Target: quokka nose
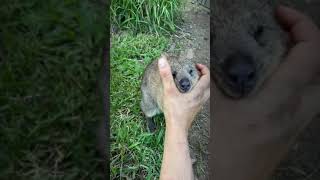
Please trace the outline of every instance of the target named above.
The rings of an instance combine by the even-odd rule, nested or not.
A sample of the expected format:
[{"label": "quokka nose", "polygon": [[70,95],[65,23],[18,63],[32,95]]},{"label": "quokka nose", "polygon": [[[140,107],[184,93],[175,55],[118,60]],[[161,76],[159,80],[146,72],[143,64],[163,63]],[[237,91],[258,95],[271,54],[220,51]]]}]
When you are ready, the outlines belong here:
[{"label": "quokka nose", "polygon": [[191,85],[190,81],[186,78],[184,78],[180,80],[179,83],[181,89],[185,92],[189,90],[191,86]]},{"label": "quokka nose", "polygon": [[251,90],[254,86],[256,81],[257,72],[255,64],[254,66],[253,58],[249,56],[242,53],[236,53],[226,58],[225,72],[232,86],[234,86],[237,90],[243,92],[241,93],[246,93],[246,92]]}]

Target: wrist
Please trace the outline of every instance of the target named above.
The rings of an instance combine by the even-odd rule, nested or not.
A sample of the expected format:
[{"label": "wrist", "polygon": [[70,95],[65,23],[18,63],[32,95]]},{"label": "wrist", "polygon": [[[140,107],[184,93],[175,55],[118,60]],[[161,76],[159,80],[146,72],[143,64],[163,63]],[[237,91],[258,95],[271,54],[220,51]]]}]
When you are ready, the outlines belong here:
[{"label": "wrist", "polygon": [[181,143],[188,143],[188,130],[187,130],[184,128],[176,126],[168,125],[170,126],[167,126],[165,131],[166,137],[171,138],[175,141]]},{"label": "wrist", "polygon": [[190,123],[191,123],[193,119],[194,118],[189,115],[175,114],[165,114],[165,116],[166,128],[171,131],[177,131],[179,133],[188,134],[188,131],[190,127]]}]

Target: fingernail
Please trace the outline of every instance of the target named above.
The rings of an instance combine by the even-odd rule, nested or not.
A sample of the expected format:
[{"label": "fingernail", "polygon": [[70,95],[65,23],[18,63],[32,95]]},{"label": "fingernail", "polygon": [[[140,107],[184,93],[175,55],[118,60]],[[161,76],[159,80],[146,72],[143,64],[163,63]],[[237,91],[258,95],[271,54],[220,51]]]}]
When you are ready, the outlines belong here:
[{"label": "fingernail", "polygon": [[166,63],[164,57],[162,57],[158,60],[158,64],[160,68],[162,68],[166,67]]}]

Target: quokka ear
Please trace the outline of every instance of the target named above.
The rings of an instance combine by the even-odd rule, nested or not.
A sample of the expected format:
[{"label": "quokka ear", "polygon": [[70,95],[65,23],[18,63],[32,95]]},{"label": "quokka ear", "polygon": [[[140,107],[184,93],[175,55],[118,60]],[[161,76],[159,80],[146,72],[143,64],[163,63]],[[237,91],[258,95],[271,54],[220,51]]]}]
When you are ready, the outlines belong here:
[{"label": "quokka ear", "polygon": [[186,49],[179,53],[179,55],[178,59],[181,60],[185,61],[186,60],[192,60],[194,57],[194,50],[191,48],[187,48],[189,49]]},{"label": "quokka ear", "polygon": [[188,55],[186,55],[188,59],[193,59],[194,55],[194,50],[190,48],[191,49],[188,49],[186,54]]}]

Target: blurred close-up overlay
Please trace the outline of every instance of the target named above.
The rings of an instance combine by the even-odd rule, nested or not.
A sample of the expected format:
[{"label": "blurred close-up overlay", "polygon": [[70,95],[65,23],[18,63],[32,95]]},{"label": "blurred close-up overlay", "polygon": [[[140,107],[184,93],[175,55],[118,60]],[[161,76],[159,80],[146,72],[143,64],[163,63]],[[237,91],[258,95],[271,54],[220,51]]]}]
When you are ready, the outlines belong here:
[{"label": "blurred close-up overlay", "polygon": [[102,106],[103,100],[99,95],[98,82],[101,70],[102,47],[106,38],[106,27],[107,19],[105,2],[101,1],[87,0],[80,1],[68,0],[59,1],[55,0],[32,0],[28,1],[18,0],[2,0],[0,4],[0,134],[0,179],[22,179],[26,180],[67,179],[103,179],[104,172],[101,167],[102,159],[97,151],[96,132],[98,122],[103,117]]}]

